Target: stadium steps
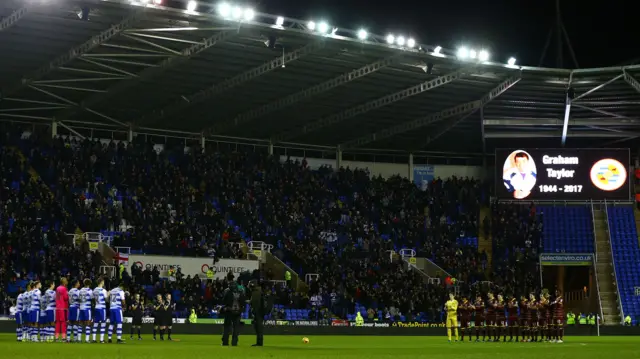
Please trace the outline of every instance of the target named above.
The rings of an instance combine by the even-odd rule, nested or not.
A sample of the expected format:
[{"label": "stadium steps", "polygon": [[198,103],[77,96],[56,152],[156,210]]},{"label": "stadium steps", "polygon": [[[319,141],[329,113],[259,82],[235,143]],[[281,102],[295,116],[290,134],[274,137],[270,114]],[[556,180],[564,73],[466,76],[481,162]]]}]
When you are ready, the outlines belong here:
[{"label": "stadium steps", "polygon": [[597,258],[596,265],[596,271],[599,287],[599,293],[602,306],[603,318],[604,325],[614,325],[620,323],[620,315],[617,303],[618,299],[616,289],[616,284],[614,283],[613,264],[606,214],[604,210],[594,210],[594,219]]},{"label": "stadium steps", "polygon": [[416,271],[422,277],[425,284],[429,284],[431,279],[431,277],[420,268],[418,267],[417,262],[417,258],[415,264],[413,264],[407,259],[403,259],[404,262],[406,266],[406,269]]},{"label": "stadium steps", "polygon": [[278,258],[271,253],[267,251],[264,255],[264,261],[262,265],[262,268],[265,272],[270,269],[274,276],[275,280],[284,280],[285,276],[285,272],[288,270],[291,274],[291,287],[298,292],[303,292],[305,293],[309,291],[309,287],[305,280]]},{"label": "stadium steps", "polygon": [[[484,250],[487,255],[487,268],[492,268],[492,250],[493,246],[492,242],[491,219],[492,221],[491,211],[490,207],[485,206],[480,207],[480,222],[478,246],[478,250],[481,254]],[[487,222],[490,228],[485,228],[485,218],[490,219]],[[485,236],[485,232],[489,234]]]}]

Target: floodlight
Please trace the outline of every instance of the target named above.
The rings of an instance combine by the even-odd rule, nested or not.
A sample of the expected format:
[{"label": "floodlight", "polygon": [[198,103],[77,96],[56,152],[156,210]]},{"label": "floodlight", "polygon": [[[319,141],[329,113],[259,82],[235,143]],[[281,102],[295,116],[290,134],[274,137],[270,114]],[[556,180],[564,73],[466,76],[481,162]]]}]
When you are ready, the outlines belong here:
[{"label": "floodlight", "polygon": [[322,33],[327,33],[329,30],[329,26],[326,22],[322,22],[318,24],[318,31]]},{"label": "floodlight", "polygon": [[242,17],[243,13],[243,11],[241,7],[235,6],[232,10],[232,17],[235,19],[239,19]]},{"label": "floodlight", "polygon": [[433,51],[434,54],[439,55],[442,49],[442,47],[440,46],[436,46]]},{"label": "floodlight", "polygon": [[162,4],[162,0],[154,0],[154,3],[157,5],[161,5]]},{"label": "floodlight", "polygon": [[284,22],[284,18],[280,16],[278,17],[277,17],[276,21],[276,25],[279,26],[283,26]]},{"label": "floodlight", "polygon": [[402,36],[400,36],[396,38],[396,41],[397,45],[402,46],[406,45],[405,44],[405,38]]},{"label": "floodlight", "polygon": [[368,34],[366,30],[362,29],[360,29],[357,34],[359,39],[361,40],[365,40],[368,36]]},{"label": "floodlight", "polygon": [[413,48],[414,47],[416,43],[414,39],[413,38],[409,38],[407,41],[407,45],[409,48]]},{"label": "floodlight", "polygon": [[469,56],[471,59],[475,59],[477,57],[477,53],[476,51],[472,49],[472,50],[469,51]]},{"label": "floodlight", "polygon": [[508,59],[508,65],[510,66],[514,66],[516,63],[516,59],[513,57],[512,57]]},{"label": "floodlight", "polygon": [[229,16],[231,13],[231,8],[229,4],[227,3],[222,3],[218,5],[218,12],[221,16],[225,17],[229,17]]},{"label": "floodlight", "polygon": [[387,34],[386,40],[388,44],[392,44],[395,42],[395,38],[394,35],[390,34],[388,36]]},{"label": "floodlight", "polygon": [[309,21],[307,25],[307,28],[312,31],[315,30],[316,25],[315,22],[311,21]]},{"label": "floodlight", "polygon": [[187,7],[187,11],[192,12],[194,12],[196,10],[197,6],[197,1],[192,0],[188,2]]},{"label": "floodlight", "polygon": [[255,15],[254,10],[250,8],[248,8],[244,10],[243,15],[245,21],[252,21]]},{"label": "floodlight", "polygon": [[484,50],[481,50],[478,55],[479,60],[484,62],[489,60],[489,55],[488,51]]},{"label": "floodlight", "polygon": [[466,59],[468,56],[469,58],[469,50],[465,47],[460,47],[457,52],[457,57],[461,59]]}]

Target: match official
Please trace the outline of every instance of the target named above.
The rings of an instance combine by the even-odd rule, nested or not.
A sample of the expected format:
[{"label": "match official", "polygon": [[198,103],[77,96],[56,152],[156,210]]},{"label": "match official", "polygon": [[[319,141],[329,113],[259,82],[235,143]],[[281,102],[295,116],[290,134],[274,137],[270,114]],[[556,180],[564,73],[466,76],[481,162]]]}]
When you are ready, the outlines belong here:
[{"label": "match official", "polygon": [[260,284],[254,281],[250,283],[251,293],[251,299],[250,303],[253,316],[253,323],[256,334],[256,343],[252,346],[263,346],[264,326],[264,315],[269,311],[267,303],[268,305],[269,300],[265,298]]},{"label": "match official", "polygon": [[238,342],[240,321],[242,312],[246,303],[245,294],[238,283],[234,282],[234,277],[231,272],[227,277],[229,284],[223,295],[223,306],[222,310],[224,317],[224,330],[222,338],[222,346],[229,346],[229,335],[232,335],[231,346],[237,346]]}]

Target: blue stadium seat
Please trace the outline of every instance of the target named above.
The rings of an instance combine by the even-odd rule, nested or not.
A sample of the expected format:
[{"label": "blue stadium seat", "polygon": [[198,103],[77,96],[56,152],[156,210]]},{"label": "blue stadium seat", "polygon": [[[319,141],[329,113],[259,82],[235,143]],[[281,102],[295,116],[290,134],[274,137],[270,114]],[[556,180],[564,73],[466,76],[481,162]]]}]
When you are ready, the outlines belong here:
[{"label": "blue stadium seat", "polygon": [[634,320],[640,315],[640,297],[636,292],[636,288],[640,288],[640,251],[633,207],[626,207],[612,206],[607,208],[610,231],[611,243],[618,288],[620,293],[620,298],[625,316],[628,315]]},{"label": "blue stadium seat", "polygon": [[542,243],[544,252],[553,253],[594,253],[594,243],[593,222],[590,207],[586,206],[553,207],[549,206],[541,206],[537,208],[538,214],[543,213],[543,228]]}]

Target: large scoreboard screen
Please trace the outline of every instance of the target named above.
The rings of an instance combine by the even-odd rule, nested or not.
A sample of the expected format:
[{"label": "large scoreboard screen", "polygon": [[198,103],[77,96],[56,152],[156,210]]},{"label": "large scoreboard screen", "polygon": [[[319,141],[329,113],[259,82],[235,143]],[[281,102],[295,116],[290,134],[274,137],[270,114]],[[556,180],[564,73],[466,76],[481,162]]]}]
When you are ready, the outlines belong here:
[{"label": "large scoreboard screen", "polygon": [[496,196],[500,199],[525,200],[630,200],[630,186],[629,171],[630,155],[628,149],[496,149]]}]

